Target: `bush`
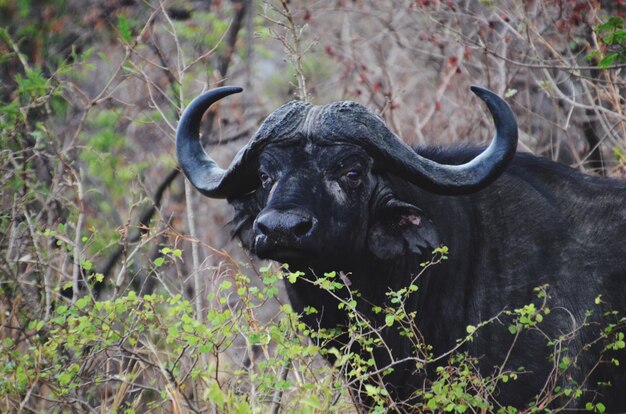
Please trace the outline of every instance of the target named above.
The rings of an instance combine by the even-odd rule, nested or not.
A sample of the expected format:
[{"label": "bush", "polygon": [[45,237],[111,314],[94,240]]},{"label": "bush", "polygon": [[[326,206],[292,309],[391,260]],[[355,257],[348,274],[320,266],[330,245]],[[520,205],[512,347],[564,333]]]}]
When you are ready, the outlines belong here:
[{"label": "bush", "polygon": [[[302,333],[306,329],[286,304],[276,320],[260,324],[257,314],[261,309],[259,303],[274,297],[279,276],[268,271],[265,275],[266,285],[260,289],[250,285],[245,276],[236,275],[233,280],[223,280],[216,294],[217,303],[227,305],[235,295],[240,306],[211,308],[203,319],[197,319],[192,303],[178,295],[173,296],[158,294],[139,296],[132,291],[115,299],[95,301],[86,295],[72,305],[55,307],[48,320],[30,320],[20,335],[4,338],[0,345],[0,362],[3,375],[0,381],[0,396],[4,413],[24,408],[37,412],[93,411],[122,412],[182,412],[192,408],[200,411],[216,409],[222,412],[268,412],[275,406],[287,412],[336,412],[348,410],[349,404],[342,392],[341,380],[328,366],[314,361],[320,349],[306,340]],[[250,357],[245,365],[232,359],[247,352]]]}]

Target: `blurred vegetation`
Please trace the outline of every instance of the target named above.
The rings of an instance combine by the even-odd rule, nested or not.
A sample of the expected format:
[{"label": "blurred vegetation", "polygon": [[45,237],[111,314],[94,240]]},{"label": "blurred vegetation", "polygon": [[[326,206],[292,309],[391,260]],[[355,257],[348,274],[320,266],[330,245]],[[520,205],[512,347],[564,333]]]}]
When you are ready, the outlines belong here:
[{"label": "blurred vegetation", "polygon": [[[297,276],[258,263],[243,253],[224,228],[231,214],[224,202],[200,200],[178,171],[174,153],[174,130],[183,106],[203,90],[225,84],[246,86],[244,95],[228,99],[204,118],[203,144],[224,165],[267,113],[284,101],[298,97],[320,103],[342,99],[356,100],[379,112],[397,133],[412,144],[485,143],[491,133],[488,119],[467,93],[469,84],[480,84],[507,96],[520,120],[521,148],[600,175],[626,176],[626,117],[624,113],[624,9],[616,3],[590,0],[527,2],[521,0],[452,2],[435,0],[403,1],[356,0],[312,3],[303,1],[117,0],[0,0],[0,373],[0,411],[5,412],[346,412],[354,411],[345,387],[363,385],[371,362],[339,349],[334,368],[315,357],[336,333],[310,333],[288,307],[280,282]],[[491,378],[478,377],[471,360],[456,352],[438,369],[439,377],[423,395],[421,411],[471,411],[532,412],[551,399],[577,397],[576,385],[556,390],[527,407],[497,407],[491,395],[498,381],[514,380],[516,373],[502,372]],[[534,329],[547,312],[540,304],[514,312],[520,322],[510,327],[512,336],[520,329]],[[346,302],[363,348],[371,347],[377,334],[359,316],[351,302]],[[366,391],[381,411],[399,409],[381,386],[367,382]],[[398,308],[381,309],[387,324],[411,330],[411,317]],[[319,288],[333,291],[335,274],[317,281]],[[617,350],[623,348],[624,340],[612,331],[605,333]],[[414,291],[389,292],[399,306]],[[554,357],[564,373],[572,363]],[[602,403],[593,401],[588,409],[603,413]],[[468,327],[468,341],[478,327]]]}]

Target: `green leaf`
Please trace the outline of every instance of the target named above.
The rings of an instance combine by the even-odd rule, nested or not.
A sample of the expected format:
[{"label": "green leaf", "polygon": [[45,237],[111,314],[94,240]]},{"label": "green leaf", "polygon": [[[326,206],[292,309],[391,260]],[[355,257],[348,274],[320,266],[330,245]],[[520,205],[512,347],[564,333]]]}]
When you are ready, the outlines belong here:
[{"label": "green leaf", "polygon": [[1,27],[0,28],[0,40],[9,45],[10,45],[13,43],[6,29]]},{"label": "green leaf", "polygon": [[59,374],[57,378],[59,382],[59,385],[63,387],[69,384],[74,376],[73,373],[69,372],[64,372],[60,374]]},{"label": "green leaf", "polygon": [[92,269],[93,265],[89,260],[81,260],[80,263],[83,268],[88,271]]},{"label": "green leaf", "polygon": [[209,343],[205,343],[207,344],[202,344],[198,346],[198,352],[202,353],[206,353],[212,351],[214,347],[213,344]]},{"label": "green leaf", "polygon": [[365,387],[367,395],[372,397],[378,395],[379,393],[379,388],[374,386],[370,384],[365,384]]},{"label": "green leaf", "polygon": [[165,258],[163,257],[159,257],[155,259],[154,262],[153,262],[156,267],[160,267],[164,264]]},{"label": "green leaf", "polygon": [[76,302],[75,304],[78,309],[84,309],[90,301],[90,297],[86,296],[85,297],[79,298]]},{"label": "green leaf", "polygon": [[505,98],[509,98],[515,96],[517,94],[518,90],[513,88],[509,89],[505,92]]},{"label": "green leaf", "polygon": [[120,36],[125,42],[130,43],[132,39],[132,33],[129,20],[123,15],[118,15],[117,29]]},{"label": "green leaf", "polygon": [[293,284],[294,283],[298,280],[296,279],[301,275],[297,272],[293,273],[289,273],[288,276],[288,281]]},{"label": "green leaf", "polygon": [[219,409],[223,409],[224,405],[226,401],[226,397],[224,393],[220,388],[217,382],[212,382],[207,392],[208,396],[212,403],[216,404]]},{"label": "green leaf", "polygon": [[385,322],[386,326],[391,327],[393,324],[395,320],[394,315],[386,315],[385,318]]},{"label": "green leaf", "polygon": [[618,29],[624,27],[624,21],[620,18],[615,16],[611,16],[605,23],[600,24],[596,26],[596,32],[601,33],[602,33]]},{"label": "green leaf", "polygon": [[[2,113],[13,116],[17,116],[20,112],[20,106],[17,100],[14,100],[9,103],[5,105],[0,106],[0,113]],[[48,237],[50,233],[50,229],[46,229],[46,233],[43,234],[47,236]]]},{"label": "green leaf", "polygon": [[614,44],[623,44],[626,40],[626,31],[622,30],[617,30],[613,35]]}]

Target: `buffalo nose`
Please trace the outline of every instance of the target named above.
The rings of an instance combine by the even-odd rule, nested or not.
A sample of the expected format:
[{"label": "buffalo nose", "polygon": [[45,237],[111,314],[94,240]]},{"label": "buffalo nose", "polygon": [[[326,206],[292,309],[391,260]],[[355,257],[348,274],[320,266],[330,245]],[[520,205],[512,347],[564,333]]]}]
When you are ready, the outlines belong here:
[{"label": "buffalo nose", "polygon": [[292,239],[299,238],[308,234],[314,229],[315,221],[311,214],[303,211],[284,211],[272,210],[261,214],[257,217],[256,226],[261,233],[270,238],[277,239]]}]

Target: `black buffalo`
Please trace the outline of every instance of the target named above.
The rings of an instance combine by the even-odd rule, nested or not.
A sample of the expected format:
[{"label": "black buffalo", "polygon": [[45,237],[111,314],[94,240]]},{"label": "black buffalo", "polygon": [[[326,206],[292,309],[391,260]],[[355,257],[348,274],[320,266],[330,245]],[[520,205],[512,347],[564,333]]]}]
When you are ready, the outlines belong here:
[{"label": "black buffalo", "polygon": [[[481,330],[461,349],[479,360],[479,371],[490,376],[500,367],[524,370],[515,381],[501,382],[492,394],[496,405],[528,406],[534,397],[556,386],[549,381],[561,368],[555,365],[569,359],[571,366],[560,375],[562,398],[551,403],[573,409],[601,401],[609,412],[626,412],[626,358],[618,365],[619,352],[605,347],[619,339],[620,317],[626,314],[626,182],[587,175],[533,155],[516,153],[517,123],[509,106],[492,92],[476,87],[471,89],[486,103],[495,121],[496,135],[487,149],[412,149],[391,132],[380,118],[357,103],[341,102],[318,106],[296,101],[285,104],[270,115],[225,171],[204,152],[198,139],[202,114],[215,102],[242,89],[225,86],[209,91],[192,102],[179,121],[176,146],[181,167],[194,186],[207,197],[226,198],[235,209],[234,228],[244,247],[260,257],[280,261],[313,277],[329,271],[343,271],[364,305],[359,308],[376,326],[385,322],[367,306],[386,304],[388,291],[404,288],[421,270],[420,264],[432,258],[433,249],[444,244],[450,249],[449,259],[431,268],[416,280],[420,290],[407,305],[416,312],[415,324],[434,355],[448,351],[465,335],[468,324],[475,326],[500,313],[501,317]],[[388,390],[396,401],[410,401],[414,391],[427,385],[429,369],[417,369],[410,341],[393,328],[381,330],[392,354],[381,348],[374,351],[377,367],[393,365],[394,371],[385,377]],[[337,300],[306,283],[287,284],[288,295],[297,312],[310,304],[320,312],[303,318],[311,327],[345,326],[345,311],[337,309]],[[506,328],[511,319],[499,312],[516,309],[536,300],[538,286],[546,286],[551,311],[536,329],[512,335]],[[357,394],[361,410],[368,410],[368,399]],[[567,387],[584,391],[581,396],[562,392]],[[602,329],[612,322],[618,326],[612,331]],[[561,350],[549,340],[561,338]],[[606,309],[617,312],[604,316]]]}]

